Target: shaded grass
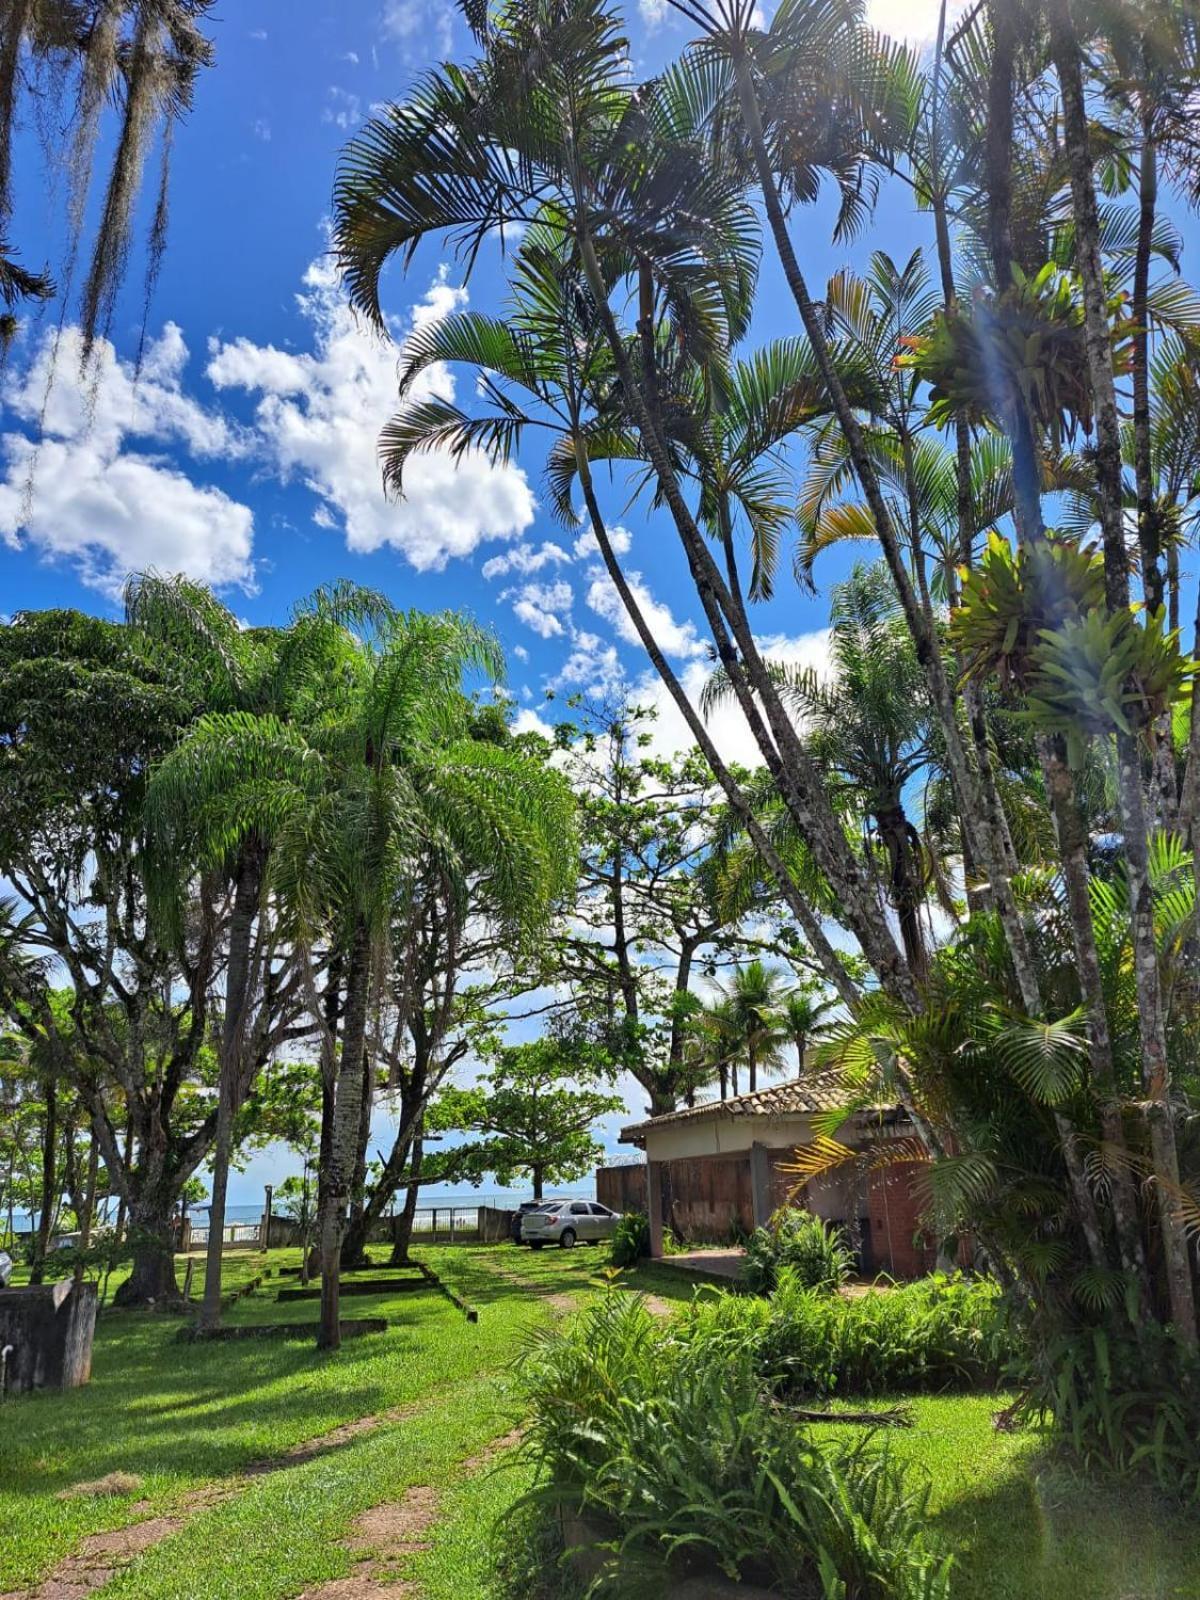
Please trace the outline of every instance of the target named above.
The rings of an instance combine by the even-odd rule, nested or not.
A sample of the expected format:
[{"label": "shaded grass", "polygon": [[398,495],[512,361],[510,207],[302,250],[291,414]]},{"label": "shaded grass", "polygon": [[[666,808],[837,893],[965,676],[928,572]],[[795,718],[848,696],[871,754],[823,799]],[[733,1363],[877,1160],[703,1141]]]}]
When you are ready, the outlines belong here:
[{"label": "shaded grass", "polygon": [[[484,1398],[495,1373],[507,1365],[550,1314],[533,1296],[479,1268],[493,1289],[488,1311],[477,1326],[435,1292],[355,1299],[353,1315],[387,1314],[393,1324],[386,1333],[348,1343],[336,1356],[321,1355],[309,1341],[240,1341],[224,1344],[178,1343],[179,1317],[113,1310],[97,1326],[92,1382],[81,1390],[18,1397],[0,1409],[0,1591],[37,1580],[86,1535],[140,1519],[131,1501],[139,1497],[154,1512],[167,1510],[188,1490],[231,1475],[353,1419],[418,1402],[446,1403],[448,1417],[471,1385],[477,1386],[462,1422],[489,1416]],[[226,1313],[230,1323],[296,1320],[315,1328],[315,1306],[302,1302],[278,1305],[265,1287]],[[268,1505],[274,1495],[283,1538],[306,1539],[289,1508],[298,1474],[307,1468],[289,1468],[247,1491]],[[59,1491],[116,1471],[135,1474],[144,1481],[135,1498],[58,1500]],[[426,1254],[439,1272],[458,1251],[430,1250]],[[286,1563],[276,1593],[289,1593]],[[448,1421],[445,1448],[452,1453],[454,1434]],[[308,1516],[307,1501],[299,1499],[294,1514]],[[333,1473],[329,1458],[309,1466]],[[367,1504],[376,1485],[362,1478]],[[288,1260],[284,1251],[272,1254],[273,1265]],[[365,1449],[366,1436],[345,1449]],[[385,1448],[383,1439],[371,1438],[371,1449]]]}]

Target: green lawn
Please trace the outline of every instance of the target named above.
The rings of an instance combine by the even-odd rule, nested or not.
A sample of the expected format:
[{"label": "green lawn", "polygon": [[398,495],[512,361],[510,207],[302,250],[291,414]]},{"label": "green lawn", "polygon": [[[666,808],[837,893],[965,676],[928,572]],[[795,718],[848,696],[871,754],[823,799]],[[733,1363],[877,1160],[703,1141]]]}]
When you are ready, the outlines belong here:
[{"label": "green lawn", "polygon": [[[533,1333],[601,1287],[601,1253],[460,1247],[427,1248],[422,1254],[481,1314],[473,1325],[435,1290],[356,1297],[343,1302],[346,1317],[385,1315],[389,1331],[348,1342],[337,1357],[319,1356],[307,1338],[202,1344],[178,1343],[179,1318],[107,1311],[98,1327],[93,1382],[80,1392],[14,1399],[0,1411],[0,1594],[42,1578],[83,1536],[178,1506],[191,1489],[224,1480],[353,1419],[405,1407],[405,1417],[348,1439],[326,1454],[239,1482],[234,1494],[197,1512],[98,1592],[122,1600],[283,1600],[353,1568],[341,1541],[358,1513],[421,1484],[438,1492],[438,1517],[424,1549],[405,1568],[422,1600],[567,1600],[571,1590],[560,1577],[541,1591],[510,1548],[529,1467],[511,1453],[468,1475],[462,1465],[513,1426],[508,1370]],[[1159,1505],[1154,1497],[1081,1482],[1057,1464],[1036,1433],[997,1434],[990,1419],[1004,1397],[917,1398],[915,1429],[890,1435],[890,1447],[930,1479],[932,1522],[957,1558],[956,1596],[969,1600],[1175,1600],[1200,1597],[1200,1518]],[[310,1331],[317,1315],[315,1302],[276,1303],[275,1290],[294,1280],[273,1278],[227,1313],[234,1324],[292,1321]],[[61,1491],[116,1471],[136,1474],[141,1486],[122,1499],[58,1498]],[[617,1280],[669,1300],[688,1297],[688,1283],[669,1269],[645,1266]],[[262,1264],[241,1256],[230,1261],[229,1284],[245,1282]],[[290,1259],[287,1252],[272,1252],[273,1268]]]},{"label": "green lawn", "polygon": [[[348,1569],[349,1559],[336,1543],[356,1513],[415,1483],[439,1484],[453,1475],[456,1464],[511,1427],[503,1375],[535,1327],[547,1325],[555,1312],[536,1295],[489,1272],[485,1254],[444,1248],[424,1252],[431,1264],[486,1309],[475,1325],[436,1291],[346,1299],[346,1317],[386,1315],[389,1331],[350,1341],[336,1357],[320,1356],[308,1339],[180,1344],[180,1318],[107,1310],[98,1321],[92,1383],[71,1393],[20,1397],[0,1409],[0,1593],[36,1580],[87,1533],[114,1528],[147,1513],[130,1509],[135,1498],[155,1512],[169,1510],[188,1490],[226,1477],[352,1419],[407,1405],[425,1407],[427,1413],[352,1440],[330,1455],[250,1482],[245,1492],[195,1518],[104,1591],[197,1600],[210,1596],[271,1597],[297,1594],[307,1582]],[[316,1302],[276,1303],[274,1279],[226,1314],[230,1323],[292,1321],[315,1326]],[[59,1499],[60,1492],[118,1471],[137,1475],[143,1482],[133,1497]],[[235,1257],[230,1279],[246,1281],[251,1263]],[[273,1265],[289,1259],[284,1251],[271,1253]]]}]

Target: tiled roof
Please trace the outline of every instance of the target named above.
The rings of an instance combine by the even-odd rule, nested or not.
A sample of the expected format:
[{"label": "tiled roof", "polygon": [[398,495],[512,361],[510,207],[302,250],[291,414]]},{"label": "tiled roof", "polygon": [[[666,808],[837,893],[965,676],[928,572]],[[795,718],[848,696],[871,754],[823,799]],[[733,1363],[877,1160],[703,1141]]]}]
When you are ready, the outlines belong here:
[{"label": "tiled roof", "polygon": [[757,1091],[724,1100],[713,1100],[627,1126],[621,1129],[620,1142],[633,1142],[642,1137],[646,1131],[693,1119],[722,1116],[734,1117],[803,1115],[825,1110],[833,1110],[846,1103],[847,1094],[842,1074],[837,1068],[807,1072],[801,1077],[768,1086]]}]

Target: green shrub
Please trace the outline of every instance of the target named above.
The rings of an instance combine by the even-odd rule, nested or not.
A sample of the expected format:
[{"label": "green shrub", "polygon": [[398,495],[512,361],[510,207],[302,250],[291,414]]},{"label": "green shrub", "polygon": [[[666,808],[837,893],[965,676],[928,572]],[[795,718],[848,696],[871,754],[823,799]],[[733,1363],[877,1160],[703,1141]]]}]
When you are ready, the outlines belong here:
[{"label": "green shrub", "polygon": [[523,1362],[519,1379],[530,1420],[525,1446],[542,1470],[534,1495],[545,1509],[566,1506],[581,1512],[598,1531],[598,1550],[609,1553],[595,1593],[646,1595],[672,1571],[719,1568],[730,1577],[777,1586],[783,1593],[863,1600],[947,1600],[949,1560],[933,1547],[925,1530],[926,1494],[910,1485],[886,1451],[860,1435],[835,1444],[820,1442],[770,1402],[751,1347],[676,1340],[635,1299],[614,1293],[536,1343]]},{"label": "green shrub", "polygon": [[848,1298],[806,1288],[791,1268],[782,1268],[775,1293],[767,1300],[730,1296],[698,1300],[676,1320],[677,1337],[696,1345],[714,1345],[730,1352],[743,1347],[751,1349],[762,1377],[780,1393],[824,1396],[834,1393],[868,1395],[888,1392],[997,1386],[1014,1355],[1014,1340],[997,1286],[987,1281],[937,1275],[911,1283]]},{"label": "green shrub", "polygon": [[1032,1375],[1024,1394],[1024,1412],[1052,1422],[1058,1435],[1085,1468],[1101,1468],[1123,1475],[1139,1474],[1154,1479],[1159,1487],[1183,1499],[1200,1500],[1200,1358],[1169,1332],[1148,1322],[1140,1331],[1140,1342],[1129,1333],[1094,1327],[1060,1335],[1031,1359]]},{"label": "green shrub", "polygon": [[618,1268],[634,1265],[639,1259],[649,1256],[650,1250],[649,1221],[645,1213],[631,1212],[621,1216],[614,1231],[611,1244],[611,1263]]},{"label": "green shrub", "polygon": [[831,1292],[841,1287],[850,1276],[854,1263],[853,1254],[845,1245],[839,1232],[820,1218],[800,1208],[787,1208],[777,1213],[768,1227],[757,1228],[747,1239],[742,1281],[754,1293],[765,1294],[775,1290],[781,1268],[789,1267],[803,1286]]}]

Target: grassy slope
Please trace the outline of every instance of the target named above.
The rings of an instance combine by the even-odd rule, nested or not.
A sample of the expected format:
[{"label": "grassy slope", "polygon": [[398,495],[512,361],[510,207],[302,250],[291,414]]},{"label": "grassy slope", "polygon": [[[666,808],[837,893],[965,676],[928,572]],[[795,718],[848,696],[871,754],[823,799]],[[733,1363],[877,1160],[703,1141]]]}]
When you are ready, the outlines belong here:
[{"label": "grassy slope", "polygon": [[[512,1459],[464,1481],[461,1463],[511,1426],[504,1369],[551,1313],[537,1294],[589,1293],[604,1262],[598,1251],[527,1253],[500,1248],[427,1250],[424,1256],[482,1312],[474,1326],[435,1292],[346,1300],[346,1316],[386,1314],[395,1324],[387,1334],[350,1342],[336,1358],[320,1357],[306,1340],[195,1346],[175,1343],[178,1320],[106,1312],[98,1331],[94,1380],[86,1390],[14,1401],[0,1411],[0,1591],[31,1581],[88,1533],[130,1521],[128,1500],[57,1500],[58,1490],[118,1469],[138,1473],[154,1510],[168,1509],[186,1490],[223,1477],[356,1417],[403,1405],[421,1408],[408,1420],[352,1439],[323,1457],[251,1481],[234,1497],[201,1513],[121,1575],[104,1593],[121,1600],[281,1600],[351,1567],[339,1541],[358,1512],[421,1483],[443,1490],[443,1515],[412,1569],[425,1600],[500,1600],[494,1568],[496,1531],[527,1483],[527,1467]],[[1079,1593],[1093,1600],[1169,1600],[1200,1595],[1200,1521],[1165,1511],[1148,1495],[1082,1484],[1054,1464],[1035,1434],[999,1435],[991,1427],[995,1396],[917,1399],[917,1427],[891,1436],[891,1448],[931,1477],[933,1522],[957,1556],[960,1600],[1051,1600]],[[316,1305],[274,1302],[274,1282],[229,1312],[231,1322],[312,1321]],[[666,1298],[687,1298],[691,1288],[667,1269],[645,1267],[619,1280]],[[238,1257],[230,1278],[245,1281],[255,1264]]]},{"label": "grassy slope", "polygon": [[[352,1341],[334,1358],[321,1356],[307,1340],[177,1344],[178,1318],[106,1311],[98,1327],[91,1384],[70,1393],[21,1397],[0,1410],[0,1592],[39,1577],[86,1534],[132,1521],[128,1499],[57,1499],[59,1491],[119,1470],[142,1477],[141,1495],[157,1511],[167,1509],[188,1489],[231,1474],[351,1419],[403,1405],[428,1402],[431,1414],[353,1441],[329,1457],[258,1480],[238,1499],[201,1515],[179,1536],[150,1553],[112,1592],[178,1596],[295,1594],[311,1578],[346,1568],[335,1541],[356,1512],[412,1482],[435,1482],[508,1425],[500,1376],[535,1328],[550,1320],[546,1306],[459,1251],[429,1250],[426,1257],[486,1308],[479,1325],[472,1325],[438,1293],[357,1298],[343,1302],[346,1316],[388,1315],[389,1332]],[[276,1304],[273,1283],[228,1312],[229,1322],[315,1321],[315,1303]],[[249,1557],[246,1540],[277,1553],[251,1586],[238,1586],[219,1547],[227,1544],[239,1563]],[[249,1273],[239,1257],[232,1274],[240,1281]]]}]

